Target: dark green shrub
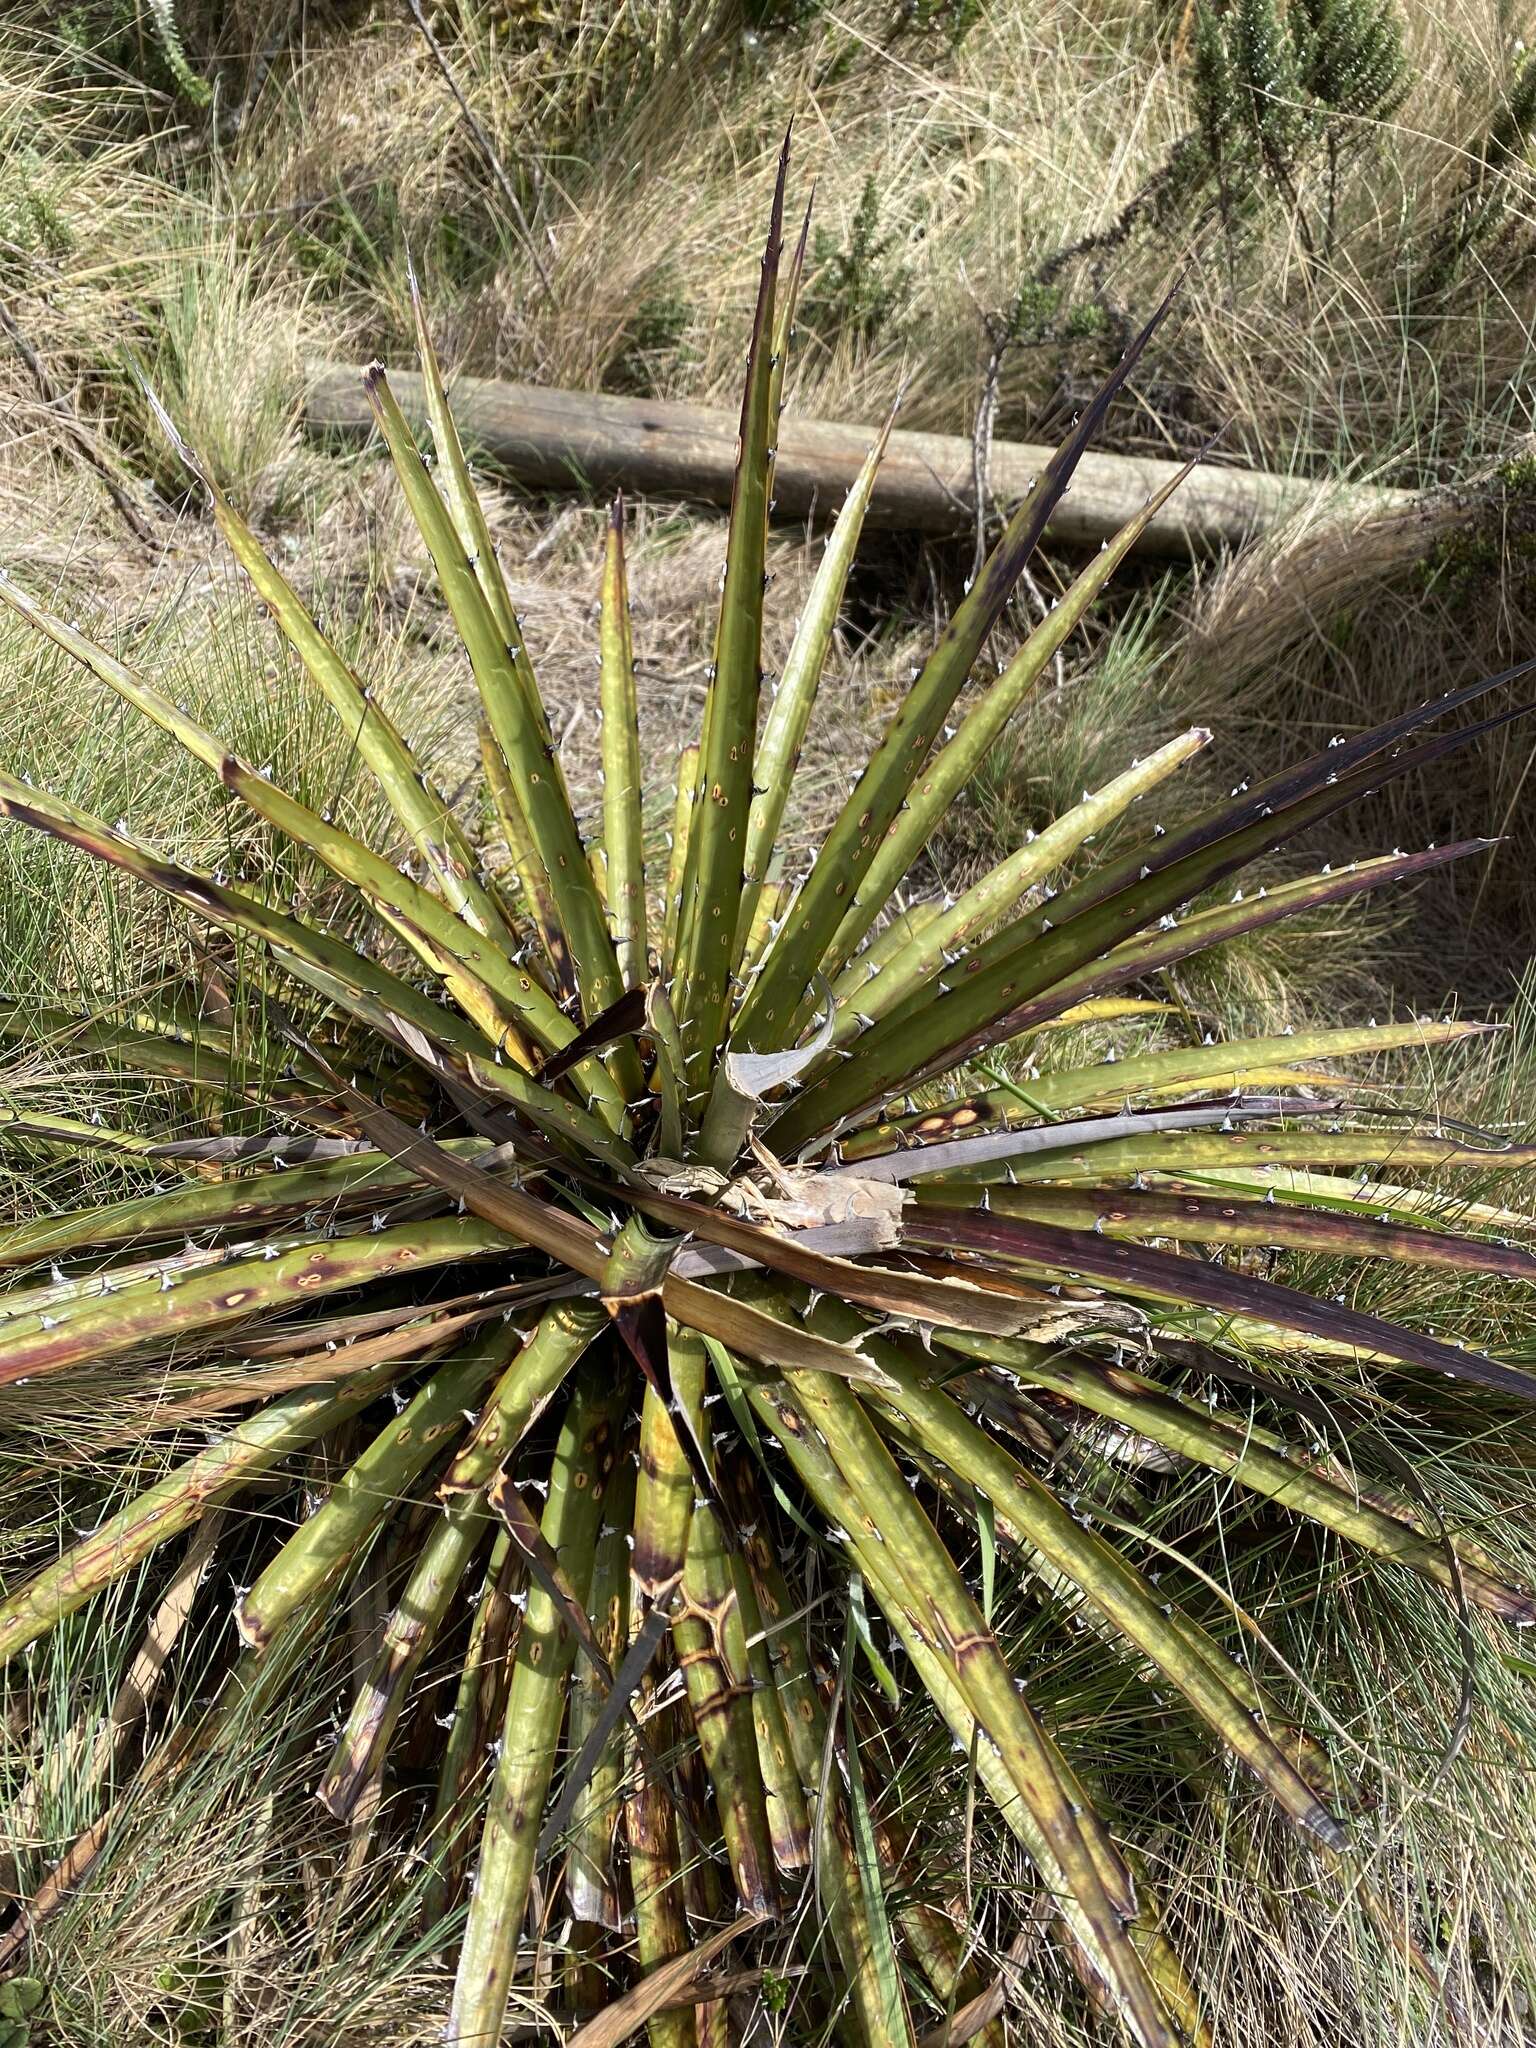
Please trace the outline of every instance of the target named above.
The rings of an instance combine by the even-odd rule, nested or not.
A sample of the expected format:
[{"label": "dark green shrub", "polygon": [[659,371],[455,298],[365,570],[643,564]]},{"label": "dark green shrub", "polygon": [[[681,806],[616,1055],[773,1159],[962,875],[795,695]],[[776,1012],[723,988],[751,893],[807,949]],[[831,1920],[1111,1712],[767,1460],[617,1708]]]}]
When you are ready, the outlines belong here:
[{"label": "dark green shrub", "polygon": [[1421,284],[1433,295],[1448,289],[1475,255],[1503,251],[1508,272],[1530,265],[1534,243],[1528,227],[1532,181],[1520,174],[1529,169],[1529,154],[1536,135],[1536,56],[1516,43],[1509,54],[1503,90],[1483,132],[1470,148],[1471,164],[1462,187],[1434,233]]},{"label": "dark green shrub", "polygon": [[657,278],[641,301],[620,342],[604,381],[606,388],[643,395],[654,394],[668,371],[688,361],[687,337],[692,317],[692,307],[675,274],[667,273]]},{"label": "dark green shrub", "polygon": [[[1193,54],[1199,151],[1229,222],[1271,190],[1294,212],[1307,243],[1331,244],[1339,165],[1369,140],[1372,124],[1385,120],[1399,107],[1411,83],[1403,30],[1391,0],[1238,0],[1224,11],[1206,1],[1200,10]],[[1320,226],[1303,203],[1302,179],[1320,153],[1326,160],[1327,178]]]},{"label": "dark green shrub", "polygon": [[828,344],[843,334],[864,342],[885,331],[908,289],[909,270],[895,251],[894,235],[882,226],[881,197],[874,175],[867,178],[847,234],[841,240],[830,229],[818,228],[813,236],[811,274],[802,300],[805,325]]}]

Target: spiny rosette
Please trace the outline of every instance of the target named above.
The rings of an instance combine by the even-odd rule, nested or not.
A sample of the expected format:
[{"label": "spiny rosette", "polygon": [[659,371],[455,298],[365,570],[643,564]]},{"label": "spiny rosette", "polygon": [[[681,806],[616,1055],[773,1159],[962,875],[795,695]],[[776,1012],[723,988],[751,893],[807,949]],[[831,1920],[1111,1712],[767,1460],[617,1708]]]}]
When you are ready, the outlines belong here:
[{"label": "spiny rosette", "polygon": [[[1095,1804],[1093,1739],[1055,1724],[1040,1661],[1011,1654],[971,1568],[977,1529],[1014,1556],[1062,1632],[1090,1626],[1107,1657],[1256,1782],[1427,1981],[1429,1936],[1373,1891],[1346,1824],[1351,1790],[1263,1661],[1235,1661],[1195,1575],[1164,1571],[1136,1521],[1163,1473],[1207,1470],[1282,1516],[1413,1573],[1467,1616],[1528,1623],[1533,1598],[1389,1474],[1371,1485],[1314,1447],[1288,1394],[1309,1360],[1345,1362],[1391,1400],[1452,1378],[1463,1401],[1509,1406],[1536,1392],[1521,1368],[1255,1271],[1259,1251],[1531,1280],[1506,1212],[1465,1205],[1455,1233],[1436,1223],[1434,1176],[1536,1164],[1536,1150],[1365,1102],[1334,1062],[1474,1038],[1475,1022],[1369,1025],[1220,1041],[1162,999],[1170,969],[1227,940],[1481,852],[1479,840],[1230,889],[1230,879],[1373,791],[1513,718],[1492,677],[1145,828],[1210,735],[1172,736],[952,896],[920,886],[932,835],[1168,495],[1164,490],[1079,575],[1016,653],[958,704],[1082,454],[1158,332],[1155,315],[1041,473],[921,666],[804,874],[780,871],[785,807],[880,467],[882,436],[834,521],[772,701],[759,672],[775,445],[806,239],[784,243],[782,164],[751,333],[719,622],[698,744],[683,754],[665,864],[648,859],[622,505],[608,528],[598,636],[604,785],[596,835],[585,837],[419,306],[420,378],[366,378],[380,433],[477,686],[493,858],[421,769],[408,741],[190,449],[222,534],[393,820],[377,846],[251,766],[167,694],[8,579],[7,604],[220,780],[232,803],[328,878],[299,908],[259,879],[199,869],[15,775],[0,776],[0,808],[177,904],[211,947],[239,947],[253,1017],[64,1013],[18,999],[5,1026],[140,1077],[143,1114],[120,1123],[14,1109],[8,1138],[117,1162],[119,1192],[6,1228],[0,1380],[14,1401],[58,1375],[162,1361],[175,1392],[146,1422],[163,1476],[4,1588],[0,1655],[19,1661],[66,1617],[134,1578],[148,1599],[208,1529],[250,1568],[212,1702],[176,1739],[144,1746],[138,1784],[148,1794],[222,1739],[237,1706],[310,1646],[363,1571],[384,1603],[316,1788],[330,1814],[411,1846],[427,1873],[412,1908],[461,1936],[448,2039],[492,2043],[519,1982],[563,1983],[567,2017],[619,2000],[664,2048],[702,2048],[721,2023],[706,1972],[733,1934],[776,1921],[798,2028],[895,2043],[972,1991],[940,1878],[883,1811],[873,1769],[900,1733],[857,1664],[929,1695],[1036,1874],[1051,1926],[1096,1998],[1149,2048],[1205,2037],[1200,2005],[1135,1859]],[[13,1962],[113,1845],[108,1809],[0,1940]],[[1082,1065],[1057,1050],[1118,1021],[1134,1049]],[[1095,1444],[1140,1446],[1132,1492]],[[165,1137],[167,1089],[202,1129]]]}]

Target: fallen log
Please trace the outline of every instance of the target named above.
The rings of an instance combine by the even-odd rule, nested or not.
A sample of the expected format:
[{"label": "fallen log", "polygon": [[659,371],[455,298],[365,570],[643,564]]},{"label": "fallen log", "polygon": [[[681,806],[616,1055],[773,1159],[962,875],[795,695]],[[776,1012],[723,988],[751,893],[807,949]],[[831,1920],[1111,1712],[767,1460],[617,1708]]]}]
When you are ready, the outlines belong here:
[{"label": "fallen log", "polygon": [[[672,496],[715,505],[730,503],[738,418],[727,409],[609,394],[594,394],[465,376],[455,379],[451,396],[461,433],[469,449],[526,487],[608,494],[621,487],[642,496]],[[1173,556],[1217,553],[1324,499],[1329,517],[1348,523],[1414,503],[1414,493],[1369,486],[1333,485],[1205,463],[1146,528],[1144,551]],[[973,450],[965,437],[898,431],[893,433],[868,514],[870,526],[926,534],[958,533],[974,528]],[[867,456],[874,430],[866,426],[786,417],[779,441],[775,477],[776,517],[795,521],[834,514]],[[1180,467],[1170,460],[1091,453],[1084,457],[1049,529],[1060,543],[1095,545],[1117,531]],[[306,398],[306,426],[315,435],[367,435],[374,427],[358,371],[329,363],[315,368]],[[994,504],[1005,508],[1020,499],[1052,451],[1048,447],[998,441],[991,447],[987,489]],[[422,380],[413,372],[390,371],[390,385],[412,425],[425,425]]]}]

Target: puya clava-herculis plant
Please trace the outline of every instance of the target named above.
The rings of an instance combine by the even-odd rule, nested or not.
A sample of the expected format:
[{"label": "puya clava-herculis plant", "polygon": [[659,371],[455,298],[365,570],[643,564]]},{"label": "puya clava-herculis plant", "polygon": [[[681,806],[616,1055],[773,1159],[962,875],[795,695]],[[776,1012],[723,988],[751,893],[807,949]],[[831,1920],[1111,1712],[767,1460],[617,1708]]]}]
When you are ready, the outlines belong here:
[{"label": "puya clava-herculis plant", "polygon": [[[1536,1145],[1495,1144],[1357,1093],[1333,1062],[1473,1038],[1471,1021],[1341,1025],[1037,1071],[1053,1029],[1155,1008],[1166,970],[1228,940],[1481,852],[1476,840],[1232,888],[1232,878],[1381,786],[1514,717],[1483,681],[1141,828],[1210,735],[1187,730],[1133,763],[952,898],[905,894],[933,830],[1168,494],[1138,513],[957,715],[955,706],[1087,446],[1157,330],[1155,315],[1036,480],[921,666],[804,874],[781,875],[775,857],[797,760],[881,461],[878,443],[834,522],[772,702],[759,676],[774,452],[805,239],[784,240],[782,163],[750,340],[718,626],[697,748],[684,751],[665,869],[646,859],[622,507],[609,529],[598,626],[604,781],[598,830],[585,838],[418,305],[430,467],[381,367],[366,375],[376,422],[479,690],[486,783],[509,857],[494,873],[386,713],[189,449],[225,539],[399,827],[385,852],[301,803],[136,671],[6,578],[6,602],[220,780],[232,806],[303,852],[334,885],[295,904],[247,877],[197,868],[14,774],[0,775],[0,810],[166,897],[244,961],[240,993],[283,1058],[266,1076],[242,1060],[231,1016],[98,1016],[78,1029],[125,1067],[245,1106],[190,1137],[25,1110],[10,1127],[31,1145],[121,1153],[145,1188],[6,1228],[0,1383],[10,1391],[121,1358],[237,1372],[248,1407],[0,1600],[0,1656],[12,1660],[220,1507],[261,1489],[261,1538],[225,1686],[239,1696],[372,1561],[391,1608],[324,1767],[318,1797],[347,1820],[388,1786],[392,1740],[430,1678],[443,1714],[435,1793],[407,1802],[434,1912],[465,1908],[448,2038],[494,2042],[538,1931],[568,1920],[573,2006],[770,1921],[802,1951],[793,1994],[809,2032],[838,2020],[871,2045],[911,2038],[909,1983],[953,1976],[955,1951],[900,1907],[906,1877],[859,1759],[859,1719],[807,1634],[804,1564],[810,1549],[950,1727],[1037,1875],[1056,1933],[1099,1998],[1147,2048],[1206,2038],[1200,2005],[1140,1869],[1103,1820],[1027,1669],[1011,1668],[967,1564],[977,1517],[1130,1667],[1148,1672],[1212,1753],[1250,1776],[1428,1984],[1435,1956],[1355,1855],[1342,1776],[1263,1668],[1236,1661],[1124,1534],[1088,1516],[1041,1452],[1042,1417],[1116,1430],[1397,1568],[1489,1626],[1529,1623],[1534,1597],[1390,1474],[1365,1483],[1287,1427],[1283,1392],[1309,1359],[1347,1359],[1389,1401],[1448,1375],[1466,1399],[1509,1407],[1536,1394],[1519,1367],[1255,1272],[1255,1249],[1528,1281],[1536,1262],[1469,1208],[1458,1231],[1437,1227],[1414,1175],[1536,1164]],[[325,1441],[348,1445],[346,1468],[307,1516],[278,1514],[271,1485]],[[1207,1394],[1226,1369],[1277,1396],[1272,1429]],[[709,2002],[650,2017],[658,2048],[714,2037]],[[111,1837],[108,1815],[71,1868],[76,1890]]]}]

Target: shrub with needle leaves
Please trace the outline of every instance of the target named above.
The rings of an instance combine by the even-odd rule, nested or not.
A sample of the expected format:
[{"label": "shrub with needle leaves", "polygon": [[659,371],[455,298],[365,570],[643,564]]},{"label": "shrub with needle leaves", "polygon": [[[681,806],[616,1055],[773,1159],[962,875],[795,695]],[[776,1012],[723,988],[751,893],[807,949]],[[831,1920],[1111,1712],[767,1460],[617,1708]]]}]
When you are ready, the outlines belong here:
[{"label": "shrub with needle leaves", "polygon": [[[802,2037],[907,2042],[913,1985],[952,1997],[957,1957],[885,1827],[847,1668],[834,1683],[807,1632],[807,1560],[849,1612],[848,1645],[925,1689],[1038,1875],[1043,1911],[1095,2000],[1148,2048],[1206,2038],[1200,2005],[1132,1850],[1110,1833],[1034,1682],[992,1632],[991,1561],[1002,1544],[1188,1721],[1168,1779],[1201,1747],[1246,1771],[1315,1852],[1320,1878],[1367,1899],[1383,1945],[1434,1984],[1433,1932],[1373,1888],[1349,1827],[1350,1788],[1262,1666],[1229,1657],[1125,1515],[1099,1523],[1052,1458],[1063,1427],[1112,1432],[1162,1466],[1210,1469],[1284,1518],[1416,1575],[1472,1629],[1529,1623],[1536,1600],[1398,1474],[1354,1475],[1318,1451],[1286,1399],[1310,1357],[1347,1361],[1386,1403],[1448,1375],[1466,1403],[1507,1408],[1536,1396],[1536,1376],[1428,1333],[1264,1277],[1259,1254],[1324,1252],[1331,1273],[1375,1263],[1528,1282],[1536,1264],[1475,1207],[1458,1234],[1431,1224],[1416,1175],[1536,1164],[1536,1148],[1448,1128],[1351,1088],[1334,1061],[1474,1037],[1466,1021],[1385,1024],[1165,1049],[1038,1073],[1042,1033],[1157,1005],[1168,971],[1211,946],[1481,852],[1479,840],[1256,884],[1243,871],[1381,786],[1514,717],[1480,682],[1200,806],[1178,800],[1177,778],[1210,736],[1189,730],[1124,768],[953,898],[910,902],[904,889],[936,827],[1158,507],[1151,504],[1086,568],[1009,664],[952,713],[1079,460],[1158,326],[1143,331],[1018,508],[865,763],[806,873],[778,871],[785,804],[881,456],[878,445],[836,519],[774,698],[760,701],[765,552],[781,394],[806,241],[782,243],[782,164],[749,351],[717,636],[698,743],[680,758],[675,831],[663,872],[645,856],[622,507],[609,533],[598,630],[605,781],[598,832],[585,839],[418,307],[432,466],[378,367],[366,380],[379,429],[480,691],[485,774],[510,861],[493,874],[397,729],[190,450],[227,541],[398,824],[386,848],[307,806],[139,674],[6,578],[7,603],[222,782],[230,800],[330,876],[330,892],[196,867],[20,777],[0,774],[0,811],[158,891],[242,966],[223,1007],[49,1020],[12,1012],[150,1079],[235,1106],[190,1136],[18,1108],[10,1135],[62,1155],[114,1155],[142,1189],[5,1228],[0,1384],[12,1391],[146,1359],[209,1381],[242,1418],[196,1432],[197,1398],[149,1422],[181,1459],[0,1600],[0,1658],[28,1650],[228,1504],[217,1538],[244,1577],[222,1688],[140,1767],[144,1795],[188,1765],[287,1660],[362,1573],[383,1608],[316,1789],[333,1816],[412,1839],[430,1918],[464,1908],[448,2039],[494,2043],[518,1987],[552,1984],[548,1945],[563,1939],[567,2010],[617,2000],[604,2041],[645,2019],[657,2048],[700,2048],[723,2033],[724,2006],[690,1988],[733,1932],[776,1921],[775,1986]],[[8,1964],[112,1840],[109,1807],[0,1941]],[[1218,1398],[1230,1380],[1271,1391],[1279,1423],[1265,1429]],[[342,1463],[328,1491],[305,1491],[320,1446]],[[1108,853],[1071,879],[1073,856],[1115,829]],[[416,1770],[390,1795],[403,1730]]]},{"label": "shrub with needle leaves", "polygon": [[1299,210],[1301,166],[1320,139],[1324,143],[1327,165],[1324,248],[1331,244],[1341,156],[1363,147],[1375,130],[1398,110],[1412,82],[1403,29],[1392,0],[1300,0],[1284,8],[1274,0],[1238,0],[1228,11],[1202,4],[1197,20],[1193,76],[1201,152],[1229,214],[1260,182],[1273,186],[1296,216],[1299,230],[1310,245],[1313,233]]}]

